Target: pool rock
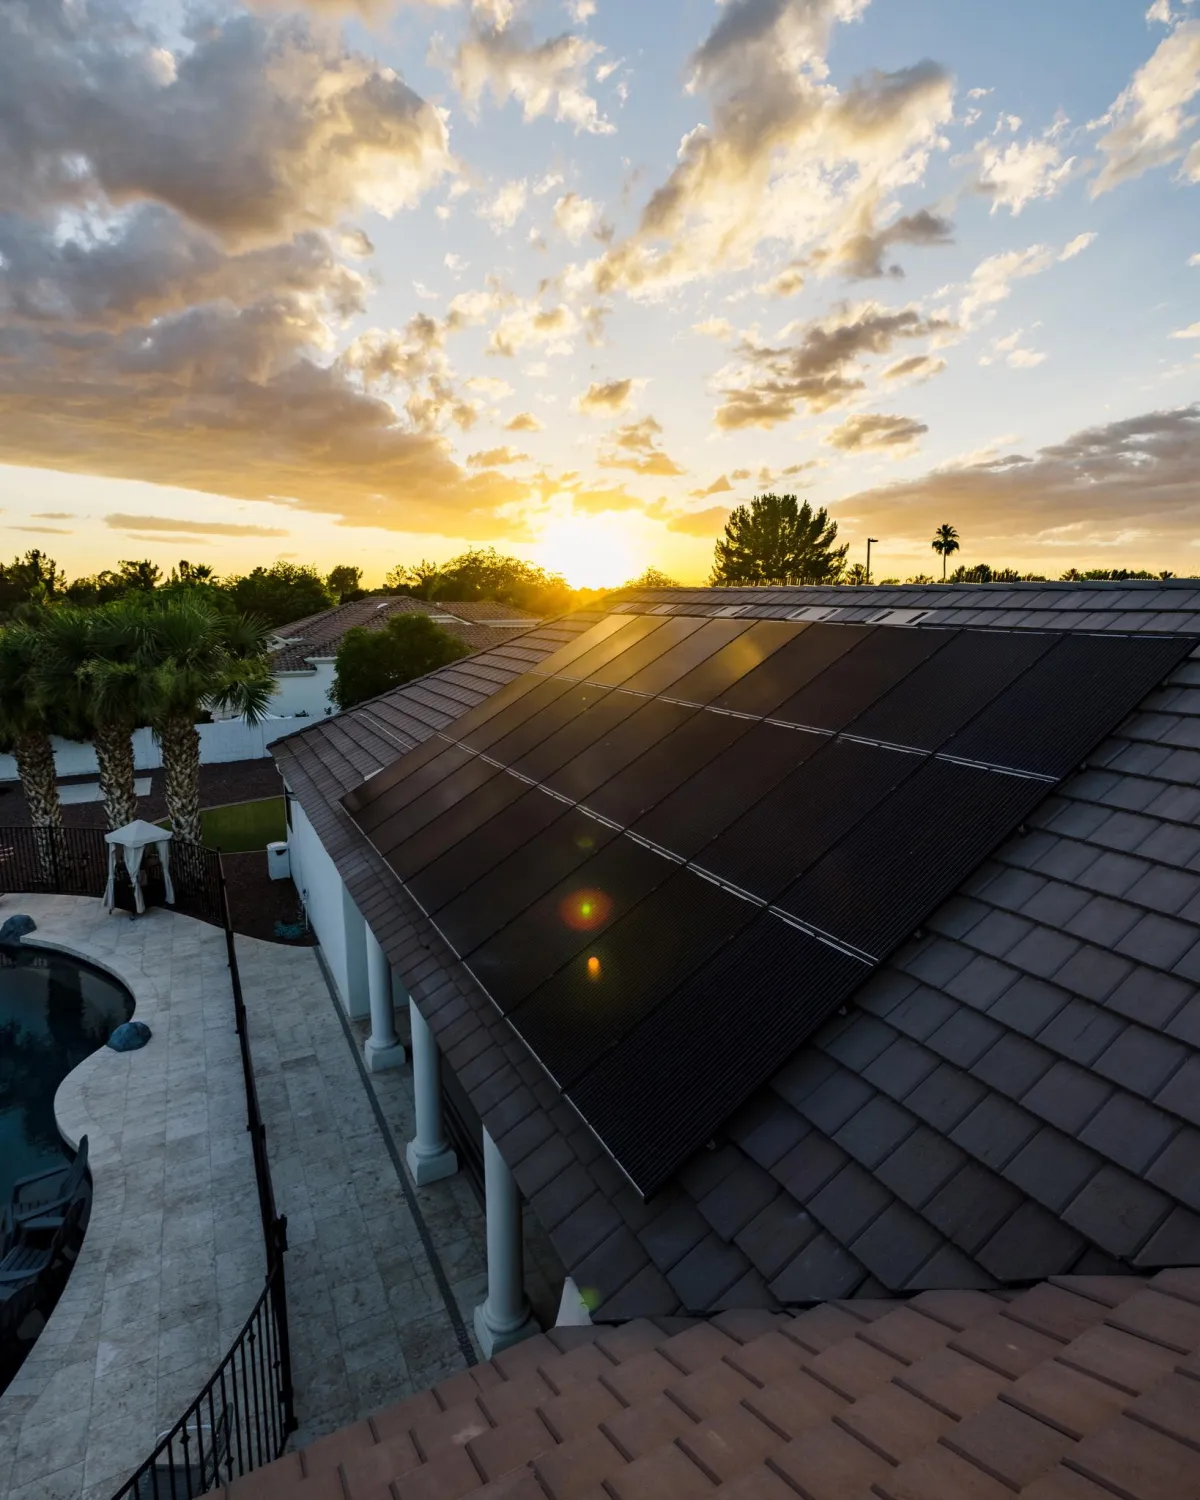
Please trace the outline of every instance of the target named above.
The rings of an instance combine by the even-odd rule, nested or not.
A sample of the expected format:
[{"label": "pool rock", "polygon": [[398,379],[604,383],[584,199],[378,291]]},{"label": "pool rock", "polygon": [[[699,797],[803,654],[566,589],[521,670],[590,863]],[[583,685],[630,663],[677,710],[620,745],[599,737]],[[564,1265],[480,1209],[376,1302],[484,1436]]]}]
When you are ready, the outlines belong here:
[{"label": "pool rock", "polygon": [[107,1045],[118,1052],[137,1050],[146,1045],[152,1034],[149,1027],[144,1022],[128,1021],[115,1028],[108,1039]]},{"label": "pool rock", "polygon": [[19,914],[9,917],[0,928],[0,947],[8,947],[17,946],[25,935],[36,931],[36,924],[30,916],[23,914]]}]

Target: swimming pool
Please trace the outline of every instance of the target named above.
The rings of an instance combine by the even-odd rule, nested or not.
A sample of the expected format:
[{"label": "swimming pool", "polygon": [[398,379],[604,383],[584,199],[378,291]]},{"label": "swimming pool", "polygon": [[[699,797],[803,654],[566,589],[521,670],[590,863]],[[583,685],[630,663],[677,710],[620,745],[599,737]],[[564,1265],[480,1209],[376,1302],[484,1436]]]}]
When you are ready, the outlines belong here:
[{"label": "swimming pool", "polygon": [[67,955],[42,949],[22,947],[0,953],[0,1204],[7,1204],[14,1180],[58,1164],[70,1157],[55,1122],[54,1097],[60,1081],[91,1053],[104,1044],[114,1028],[131,1017],[135,1006],[128,990],[108,974]]}]

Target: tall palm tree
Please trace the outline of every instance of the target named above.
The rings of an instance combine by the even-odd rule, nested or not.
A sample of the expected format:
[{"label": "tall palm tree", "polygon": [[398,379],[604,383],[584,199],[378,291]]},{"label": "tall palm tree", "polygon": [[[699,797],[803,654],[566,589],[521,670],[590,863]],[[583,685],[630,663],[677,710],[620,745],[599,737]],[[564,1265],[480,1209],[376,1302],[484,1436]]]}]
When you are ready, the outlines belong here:
[{"label": "tall palm tree", "polygon": [[34,828],[62,828],[62,817],[51,734],[68,728],[66,712],[57,713],[42,703],[35,690],[35,674],[39,641],[39,611],[0,630],[0,746],[14,754],[22,789]]},{"label": "tall palm tree", "polygon": [[162,749],[168,811],[175,834],[186,841],[202,842],[199,789],[200,739],[195,726],[203,711],[215,707],[235,710],[253,725],[263,717],[275,685],[266,654],[266,630],[255,620],[219,610],[203,598],[185,594],[149,601],[143,608],[138,663],[152,673],[154,701],[153,726]]},{"label": "tall palm tree", "polygon": [[154,677],[139,660],[143,605],[124,599],[96,608],[62,607],[46,613],[36,674],[39,694],[45,703],[71,704],[76,716],[88,724],[99,767],[100,786],[110,830],[123,827],[138,815],[132,737],[135,728],[148,723],[153,709]]},{"label": "tall palm tree", "polygon": [[959,550],[960,545],[958,533],[952,525],[945,523],[937,528],[931,543],[932,550],[941,555],[943,564],[943,582],[946,582],[946,569],[949,556]]}]

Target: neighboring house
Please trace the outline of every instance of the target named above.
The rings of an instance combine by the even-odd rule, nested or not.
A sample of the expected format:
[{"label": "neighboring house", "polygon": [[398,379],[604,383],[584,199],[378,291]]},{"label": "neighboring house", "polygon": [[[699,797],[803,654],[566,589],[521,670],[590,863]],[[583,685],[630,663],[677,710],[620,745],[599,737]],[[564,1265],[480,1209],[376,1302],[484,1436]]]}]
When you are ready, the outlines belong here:
[{"label": "neighboring house", "polygon": [[425,613],[465,642],[475,652],[503,642],[514,631],[526,630],[539,622],[506,605],[487,601],[461,602],[427,602],[403,596],[381,598],[374,595],[329,609],[278,628],[271,637],[271,662],[278,684],[268,712],[274,717],[324,717],[336,711],[330,697],[338,648],[346,632],[353,628],[379,629],[393,616],[400,613]]},{"label": "neighboring house", "polygon": [[[712,1381],[675,1402],[694,1423],[739,1384],[769,1389],[842,1337],[855,1356],[817,1375],[826,1399],[852,1400],[950,1338],[986,1399],[1097,1323],[1122,1325],[1117,1304],[1146,1295],[1178,1317],[1184,1344],[1132,1324],[1171,1364],[1200,1346],[1200,1288],[1194,1275],[1143,1294],[1134,1278],[1200,1262],[1200,661],[1187,637],[1200,637],[1200,588],[1179,583],[654,591],[546,624],[273,745],[288,790],[292,868],[346,1009],[372,1018],[374,1050],[387,1062],[393,992],[410,996],[417,1131],[408,1159],[419,1183],[470,1164],[484,1177],[489,1223],[489,1290],[475,1325],[486,1353],[533,1333],[521,1287],[518,1203],[536,1215],[574,1288],[584,1289],[596,1323],[687,1314],[713,1319],[716,1329],[666,1357],[655,1391],[717,1359]],[[753,949],[744,949],[752,990],[727,963],[688,1008],[629,1019],[643,1046],[618,1045],[628,1071],[602,1099],[557,1083],[504,994],[552,973],[536,1004],[582,1048],[624,993],[570,988],[568,966],[526,944],[465,964],[418,901],[358,825],[395,786],[395,808],[425,807],[427,827],[454,816],[463,871],[493,858],[467,792],[412,798],[422,766],[452,743],[461,716],[476,726],[530,689],[548,704],[572,675],[570,663],[532,688],[516,679],[588,631],[626,641],[652,682],[657,627],[664,669],[645,694],[670,704],[675,681],[699,681],[710,620],[728,646],[790,633],[772,622],[819,622],[831,663],[848,648],[827,643],[845,626],[851,654],[871,640],[906,658],[886,697],[892,731],[847,736],[878,753],[920,743],[944,701],[917,672],[946,626],[983,631],[986,650],[1039,651],[1033,632],[1067,632],[1067,643],[1157,637],[1166,679],[1136,688],[1116,668],[1102,686],[1068,679],[1058,702],[1015,704],[993,727],[1025,744],[1024,758],[966,748],[930,758],[986,777],[977,802],[930,804],[904,828],[877,818],[878,845],[840,869],[849,922],[875,903],[887,942],[827,940],[833,924],[797,923],[808,957],[767,974]],[[644,965],[669,991],[694,945],[712,937],[687,909],[644,930]],[[803,1041],[762,1071],[809,1001],[804,985],[831,953],[860,976]],[[778,1325],[766,1315],[836,1299],[866,1299],[796,1321],[790,1339],[736,1376],[720,1354]],[[731,1018],[728,1075],[678,1093],[692,1043]],[[707,1135],[648,1192],[634,1188],[643,1145],[685,1140],[698,1123]],[[867,1325],[889,1310],[878,1298],[919,1295],[921,1318],[874,1344]],[[941,1416],[911,1430],[913,1454],[958,1417],[955,1373],[939,1366]],[[530,863],[512,868],[513,902],[537,903],[562,874]],[[745,887],[796,838],[781,821],[777,835],[747,846]],[[1120,1334],[1103,1327],[1089,1369],[1121,1386]],[[950,871],[948,895],[913,932],[914,887]],[[694,685],[674,700],[732,737],[738,726]],[[1078,768],[1055,767],[1056,738],[1087,737],[1086,721],[1100,725]],[[871,645],[851,689],[882,692],[890,683]],[[621,695],[620,675],[598,668],[577,703]],[[615,815],[597,823],[619,847],[655,848]],[[695,780],[697,819],[723,796],[713,778]],[[650,1384],[622,1386],[618,1369],[611,1387],[626,1406],[649,1398]],[[1069,1275],[1070,1294],[1048,1287],[1010,1304],[1021,1287]],[[821,1495],[864,1492],[874,1480],[856,1473]],[[395,781],[397,760],[419,744],[411,785]],[[882,902],[878,880],[897,850],[912,863],[887,879]],[[604,1338],[600,1350],[611,1364],[634,1351]],[[963,1329],[990,1318],[987,1350]],[[533,1369],[502,1355],[496,1379]],[[959,1478],[928,1494],[974,1494]],[[713,1097],[735,1100],[710,1130]],[[796,1436],[777,1402],[776,1437]],[[602,730],[601,756],[620,736]]]}]

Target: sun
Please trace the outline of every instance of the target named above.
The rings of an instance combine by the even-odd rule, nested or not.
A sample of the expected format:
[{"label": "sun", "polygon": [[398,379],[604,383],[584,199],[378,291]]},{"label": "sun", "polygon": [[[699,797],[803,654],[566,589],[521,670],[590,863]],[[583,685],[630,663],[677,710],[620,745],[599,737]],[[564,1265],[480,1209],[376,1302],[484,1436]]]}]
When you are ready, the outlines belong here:
[{"label": "sun", "polygon": [[617,586],[639,573],[645,565],[640,525],[632,525],[630,516],[610,512],[605,514],[565,516],[548,521],[534,548],[536,561],[549,571],[563,575],[571,586],[597,588]]}]

